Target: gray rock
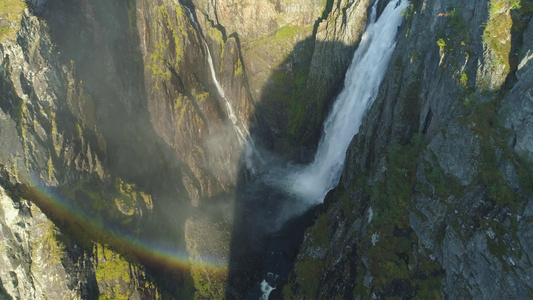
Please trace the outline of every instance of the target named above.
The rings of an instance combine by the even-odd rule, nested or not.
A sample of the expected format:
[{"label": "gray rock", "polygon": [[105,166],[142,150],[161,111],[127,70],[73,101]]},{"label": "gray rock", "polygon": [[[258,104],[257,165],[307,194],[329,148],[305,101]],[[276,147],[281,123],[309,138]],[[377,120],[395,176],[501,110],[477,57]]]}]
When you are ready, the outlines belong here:
[{"label": "gray rock", "polygon": [[456,177],[462,185],[468,185],[471,181],[474,175],[478,172],[477,159],[480,154],[479,138],[466,126],[462,126],[454,122],[445,128],[445,133],[440,132],[434,137],[428,146],[436,156],[439,164],[447,175]]}]

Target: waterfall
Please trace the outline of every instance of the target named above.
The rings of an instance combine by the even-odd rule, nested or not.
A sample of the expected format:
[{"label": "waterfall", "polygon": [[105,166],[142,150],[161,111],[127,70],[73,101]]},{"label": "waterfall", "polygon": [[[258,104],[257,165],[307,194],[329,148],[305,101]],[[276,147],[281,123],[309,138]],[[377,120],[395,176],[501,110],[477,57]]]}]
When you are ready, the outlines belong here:
[{"label": "waterfall", "polygon": [[[220,83],[217,79],[212,56],[206,40],[201,36],[202,40],[207,52],[207,58],[212,80],[215,85],[218,94],[220,98],[224,100],[227,112],[227,116],[231,121],[241,143],[244,144],[246,140],[246,136],[248,135],[247,131],[243,124],[238,119],[229,100],[225,95],[225,93]],[[184,8],[187,12],[196,29],[200,32],[200,28],[191,10],[186,6],[181,4],[176,0],[174,2]]]},{"label": "waterfall", "polygon": [[[230,102],[217,78],[211,53],[205,38],[200,34],[204,46],[205,46],[207,54],[207,59],[212,80],[217,90],[219,97],[224,101],[228,118],[231,122],[236,133],[240,144],[243,146],[243,156],[245,164],[250,172],[255,173],[255,162],[257,161],[262,164],[264,164],[264,162],[256,149],[254,139],[250,136],[246,127],[242,121],[238,119]],[[190,8],[179,3],[178,0],[174,2],[186,10],[197,31],[200,33],[201,31],[200,27],[195,17]]]},{"label": "waterfall", "polygon": [[289,190],[303,200],[308,206],[321,203],[328,192],[338,184],[344,164],[347,149],[354,136],[358,131],[365,113],[377,97],[378,91],[396,44],[395,40],[398,28],[402,21],[401,11],[409,4],[407,0],[391,1],[376,21],[376,4],[373,6],[370,21],[346,74],[343,90],[338,96],[324,124],[324,131],[313,162],[309,165],[303,166],[291,174]]}]

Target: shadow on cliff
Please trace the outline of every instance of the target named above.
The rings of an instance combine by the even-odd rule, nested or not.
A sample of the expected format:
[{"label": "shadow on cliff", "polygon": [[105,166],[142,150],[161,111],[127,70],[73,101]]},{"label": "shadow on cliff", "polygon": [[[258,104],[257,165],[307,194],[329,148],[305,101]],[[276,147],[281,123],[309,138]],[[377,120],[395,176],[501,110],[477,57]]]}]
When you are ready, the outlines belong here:
[{"label": "shadow on cliff", "polygon": [[[255,175],[249,170],[247,165],[241,164],[237,188],[230,255],[228,284],[226,290],[226,299],[259,299],[262,295],[260,284],[262,280],[266,280],[270,286],[277,287],[270,295],[270,299],[281,299],[281,288],[287,280],[300,246],[303,240],[305,229],[312,224],[317,211],[322,209],[322,205],[306,209],[304,213],[295,196],[279,187],[288,179],[291,167],[296,164],[306,164],[312,162],[322,131],[323,121],[337,95],[343,87],[344,75],[353,55],[356,47],[337,43],[316,43],[312,37],[296,44],[292,52],[273,73],[262,90],[261,96],[255,105],[255,110],[250,126],[250,138],[254,141],[257,156],[254,161]],[[339,65],[330,66],[324,61],[312,61],[315,50],[330,51],[331,55],[342,53],[343,58],[335,58]],[[328,69],[336,71],[335,80],[325,79],[321,82],[326,91],[318,92],[321,87],[313,85],[320,80],[321,70]],[[311,63],[326,63],[320,70],[312,70]],[[291,216],[284,224],[279,224]]]},{"label": "shadow on cliff", "polygon": [[[64,69],[74,65],[73,77],[95,101],[95,118],[102,131],[105,145],[103,149],[92,149],[101,159],[112,177],[119,177],[136,184],[139,188],[154,196],[154,215],[144,220],[142,238],[154,243],[165,242],[167,247],[178,244],[184,250],[184,223],[189,212],[189,200],[181,181],[182,162],[175,156],[175,151],[160,138],[151,123],[147,103],[148,98],[145,89],[144,68],[139,38],[136,26],[136,10],[135,1],[109,1],[99,2],[80,0],[51,0],[32,8],[37,16],[45,20],[50,28],[53,43],[57,46]],[[150,261],[144,264],[157,277],[163,278],[158,283],[164,285],[160,288],[173,294],[177,286],[182,284],[185,279],[173,269],[165,270],[166,264]],[[120,249],[139,259],[151,259],[144,252],[137,253],[135,249]],[[92,145],[101,145],[96,133],[87,133],[89,141]],[[57,96],[67,98],[66,94]]]}]

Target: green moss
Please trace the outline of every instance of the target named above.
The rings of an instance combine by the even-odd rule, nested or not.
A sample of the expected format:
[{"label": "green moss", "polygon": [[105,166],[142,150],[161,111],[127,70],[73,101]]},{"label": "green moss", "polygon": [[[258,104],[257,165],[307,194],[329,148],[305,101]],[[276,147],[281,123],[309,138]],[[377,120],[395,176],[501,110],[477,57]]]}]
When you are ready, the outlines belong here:
[{"label": "green moss", "polygon": [[434,189],[434,193],[444,201],[448,196],[452,195],[458,198],[462,196],[464,191],[464,187],[460,183],[453,175],[446,175],[444,171],[438,162],[437,157],[433,152],[432,157],[433,164],[425,163],[424,167],[425,171],[427,177],[431,183]]},{"label": "green moss", "polygon": [[[135,185],[126,182],[119,178],[114,178],[111,182],[115,183],[112,185],[104,185],[100,182],[95,180],[94,181],[84,180],[80,181],[73,187],[63,187],[62,191],[66,197],[72,199],[75,204],[84,210],[92,221],[103,226],[103,219],[109,224],[113,223],[117,225],[129,223],[137,218],[137,214],[145,209],[151,210],[153,208],[151,196],[138,189]],[[129,225],[128,229],[133,232],[137,232],[141,229],[136,228],[137,224]]]},{"label": "green moss", "polygon": [[271,76],[274,86],[276,86],[276,90],[272,92],[272,97],[278,104],[282,106],[284,111],[286,111],[289,118],[284,131],[289,135],[290,139],[294,139],[298,137],[302,128],[305,124],[307,112],[307,107],[313,105],[306,96],[306,90],[307,74],[303,69],[302,71],[292,76],[275,70]]},{"label": "green moss", "polygon": [[78,139],[82,139],[83,137],[83,131],[81,126],[80,123],[76,122],[75,124],[76,136]]},{"label": "green moss", "polygon": [[[136,211],[141,203],[144,203],[147,208],[151,209],[153,205],[151,196],[142,191],[134,184],[128,183],[117,177],[114,185],[115,189],[119,194],[117,198],[115,198],[116,202],[120,203],[122,205],[126,205],[126,211]],[[134,213],[129,213],[126,215],[131,215]]]},{"label": "green moss", "polygon": [[[369,299],[370,293],[370,289],[367,288],[364,284],[364,276],[363,272],[358,272],[356,279],[356,284],[354,289],[353,292],[354,297],[358,297],[361,296],[366,297],[363,299]],[[363,270],[364,268],[362,261],[358,261],[358,270]]]},{"label": "green moss", "polygon": [[234,76],[239,76],[243,74],[243,68],[242,63],[240,59],[237,59],[234,68]]},{"label": "green moss", "polygon": [[413,17],[416,12],[415,6],[412,2],[411,4],[403,9],[401,13],[402,17],[404,17],[407,23],[407,29],[408,27],[407,34],[408,36],[411,28]]},{"label": "green moss", "polygon": [[132,293],[128,286],[131,281],[130,272],[130,264],[118,254],[106,247],[99,244],[95,244],[95,249],[94,251],[98,261],[97,270],[96,268],[95,276],[98,283],[105,283],[108,288],[102,296],[106,299],[128,300]]},{"label": "green moss", "polygon": [[443,60],[445,54],[449,54],[446,59],[446,61],[442,60],[440,66],[443,68],[458,68],[457,59],[460,56],[466,55],[466,60],[468,60],[471,51],[470,48],[471,43],[470,28],[470,22],[462,18],[462,15],[459,8],[455,7],[451,7],[445,12],[437,14],[439,18],[443,21],[439,27],[437,44],[440,50],[440,54]]},{"label": "green moss", "polygon": [[279,52],[278,48],[284,46],[293,46],[297,39],[298,35],[309,36],[312,32],[314,26],[303,27],[295,26],[288,24],[272,32],[259,36],[255,39],[249,42],[246,46],[246,48],[256,48],[269,47],[267,48],[273,51],[268,55],[278,56],[280,62],[285,59],[288,53],[277,53]]},{"label": "green moss", "polygon": [[224,299],[225,297],[227,276],[227,272],[213,267],[201,267],[193,266],[191,270],[191,274],[193,279],[195,290],[196,288],[194,298],[197,299]]},{"label": "green moss", "polygon": [[[325,259],[318,259],[308,256],[306,256],[296,261],[293,272],[296,277],[294,284],[298,287],[299,292],[296,296],[289,285],[284,287],[284,296],[287,299],[316,299],[321,275],[323,274],[322,269],[325,263]],[[325,249],[329,247],[330,241],[330,236],[328,228],[328,222],[329,214],[325,213],[320,215],[313,226],[306,230],[305,235],[311,239],[307,243],[308,247]]]},{"label": "green moss", "polygon": [[500,171],[498,164],[500,160],[496,154],[496,149],[503,149],[509,161],[519,161],[520,159],[515,152],[511,150],[505,141],[507,136],[505,128],[501,125],[500,116],[497,112],[499,108],[499,96],[489,101],[483,101],[478,95],[471,95],[468,99],[463,102],[465,106],[465,117],[471,130],[480,137],[480,170],[477,176],[485,186],[487,191],[487,196],[496,204],[509,207],[513,211],[517,210],[517,206],[523,202],[523,197],[517,193],[508,185]]},{"label": "green moss", "polygon": [[127,8],[128,24],[128,30],[130,37],[134,37],[137,33],[137,23],[136,10],[136,6],[135,1],[126,1]]},{"label": "green moss", "polygon": [[[371,243],[370,236],[375,234],[380,237],[372,243],[371,249],[367,253],[370,264],[370,271],[373,276],[373,289],[384,291],[399,280],[410,286],[418,292],[414,295],[422,299],[428,295],[436,295],[440,294],[442,274],[430,270],[440,270],[438,264],[432,262],[419,255],[415,258],[416,253],[413,248],[417,241],[417,237],[409,225],[408,208],[412,203],[415,189],[417,170],[419,163],[419,155],[424,147],[423,136],[414,134],[408,143],[402,145],[397,141],[393,141],[388,148],[386,157],[387,165],[383,180],[375,184],[370,191],[370,203],[374,203],[376,207],[372,222],[369,228],[367,243]],[[357,284],[358,294],[369,293],[364,286]]]},{"label": "green moss", "polygon": [[504,69],[504,75],[507,75],[510,71],[509,55],[511,51],[511,43],[510,39],[513,22],[511,16],[510,11],[519,7],[520,3],[514,0],[491,0],[489,6],[489,17],[487,21],[487,24],[483,32],[483,41],[490,51],[491,53],[493,63],[497,66],[503,65]]},{"label": "green moss", "polygon": [[7,40],[15,40],[15,35],[20,26],[20,21],[23,12],[27,7],[24,1],[18,0],[0,0],[0,20],[10,25],[4,26],[0,26],[0,42],[3,42]]},{"label": "green moss", "polygon": [[468,76],[466,72],[462,72],[460,77],[458,81],[459,83],[465,87],[469,86],[468,85]]},{"label": "green moss", "polygon": [[[186,120],[186,115],[189,116],[193,115],[198,118],[199,118],[195,112],[193,107],[190,101],[186,101],[187,97],[183,94],[179,94],[177,98],[174,99],[173,104],[173,111],[175,116],[177,116],[178,124],[180,126],[184,124]],[[200,121],[203,122],[201,119],[200,117]],[[207,95],[204,95],[207,97],[208,93]]]},{"label": "green moss", "polygon": [[416,287],[417,291],[413,299],[418,299],[422,300],[429,299],[434,299],[436,300],[441,299],[441,294],[440,292],[442,284],[442,272],[437,264],[426,260],[422,265],[426,266],[425,270],[421,270],[422,278],[413,280],[414,286]]},{"label": "green moss", "polygon": [[298,31],[299,27],[295,27],[289,24],[287,24],[279,29],[276,33],[274,37],[277,39],[284,39],[294,37]]},{"label": "green moss", "polygon": [[33,251],[43,251],[40,253],[45,253],[48,255],[43,258],[52,263],[61,263],[61,258],[64,254],[64,244],[57,239],[58,230],[55,226],[50,220],[42,224],[44,231],[40,241],[33,245]]},{"label": "green moss", "polygon": [[[175,6],[176,12],[176,19],[172,18],[167,9],[166,5],[161,5],[156,8],[155,15],[157,21],[153,23],[157,26],[154,33],[155,37],[155,49],[150,55],[150,61],[152,62],[147,64],[147,68],[152,71],[152,78],[156,79],[156,88],[159,89],[159,83],[167,81],[171,78],[171,73],[167,66],[170,65],[177,70],[179,70],[180,64],[184,56],[183,40],[187,38],[188,34],[187,31],[191,28],[186,28],[187,19],[181,6]],[[174,49],[172,54],[170,49]]]},{"label": "green moss", "polygon": [[54,176],[54,168],[51,155],[49,155],[49,158],[47,163],[48,175],[48,181],[51,182]]},{"label": "green moss", "polygon": [[516,168],[520,186],[527,195],[533,195],[533,162],[526,159],[517,155],[515,158],[515,168]]},{"label": "green moss", "polygon": [[205,92],[198,94],[196,94],[193,90],[192,94],[196,100],[197,102],[201,103],[205,101],[205,100],[209,98],[210,94],[209,92]]},{"label": "green moss", "polygon": [[296,298],[288,294],[288,299],[301,299],[301,296],[308,299],[316,299],[320,282],[320,278],[322,274],[322,269],[324,265],[324,260],[317,260],[310,257],[307,257],[302,260],[297,261],[294,267],[294,271],[298,274],[297,276],[296,283],[300,287],[300,292]]}]

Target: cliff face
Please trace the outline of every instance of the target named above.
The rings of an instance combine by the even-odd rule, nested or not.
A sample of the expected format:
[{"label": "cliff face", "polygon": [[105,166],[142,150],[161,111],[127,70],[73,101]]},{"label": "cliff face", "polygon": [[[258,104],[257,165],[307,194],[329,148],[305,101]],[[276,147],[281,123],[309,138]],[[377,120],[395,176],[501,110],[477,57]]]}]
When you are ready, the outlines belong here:
[{"label": "cliff face", "polygon": [[[251,285],[258,281],[254,257],[243,257],[247,278],[230,279],[226,268],[237,254],[235,242],[236,190],[248,173],[242,165],[251,159],[250,145],[301,163],[311,160],[328,107],[341,88],[344,75],[366,25],[371,0],[291,1],[173,1],[5,0],[0,15],[0,185],[0,224],[2,231],[0,266],[0,296],[7,298],[193,298],[245,298]],[[339,188],[329,194],[315,225],[308,230],[293,273],[282,294],[287,298],[317,298],[373,296],[476,298],[531,297],[531,244],[533,136],[529,127],[532,122],[531,59],[533,32],[531,3],[501,0],[475,2],[450,0],[442,1],[412,1],[404,16],[397,46],[378,96],[351,145]],[[145,251],[164,247],[186,251],[194,264],[178,267],[167,261],[154,265]]]},{"label": "cliff face", "polygon": [[[28,2],[32,9],[18,12],[18,33],[3,38],[0,50],[2,59],[1,70],[1,128],[2,143],[0,158],[2,193],[2,257],[1,278],[3,298],[24,299],[32,298],[83,299],[96,297],[100,294],[110,297],[156,295],[156,287],[145,278],[144,268],[134,266],[140,264],[134,259],[126,260],[106,247],[107,256],[100,255],[97,249],[104,249],[96,242],[111,243],[100,231],[104,226],[115,226],[119,231],[127,228],[133,233],[140,234],[153,209],[152,197],[133,183],[110,172],[107,140],[103,132],[98,111],[98,103],[94,100],[90,85],[85,85],[72,52],[53,35],[54,23],[46,22],[47,4],[52,7],[58,3]],[[71,16],[67,9],[59,13],[58,22],[64,22]]]},{"label": "cliff face", "polygon": [[377,100],[367,114],[359,133],[352,142],[340,186],[328,195],[323,209],[314,226],[308,230],[290,281],[284,288],[285,298],[328,299],[337,296],[342,298],[377,297],[474,299],[519,298],[531,297],[532,288],[530,278],[533,267],[529,259],[531,229],[530,222],[532,199],[531,182],[531,136],[529,132],[531,97],[530,58],[531,4],[500,1],[465,2],[461,1],[412,1],[409,9],[404,12],[405,22],[400,31],[396,48]]},{"label": "cliff face", "polygon": [[[93,1],[13,1],[2,2],[7,13],[1,15],[2,101],[0,164],[2,170],[4,247],[21,250],[20,254],[3,256],[2,294],[12,298],[65,296],[69,298],[114,297],[156,297],[167,295],[188,297],[192,291],[187,269],[169,279],[161,279],[158,265],[147,274],[143,266],[146,254],[123,239],[126,235],[148,244],[163,240],[177,249],[188,250],[195,261],[208,259],[200,253],[212,245],[204,241],[214,238],[221,241],[220,254],[225,256],[230,242],[227,220],[221,223],[201,216],[205,206],[213,202],[227,203],[235,186],[250,124],[256,124],[256,118],[269,119],[253,110],[264,99],[272,100],[260,93],[271,78],[289,88],[298,83],[302,92],[307,81],[320,76],[310,71],[310,64],[318,60],[310,50],[317,39],[324,3],[315,1],[302,6],[297,3],[263,3],[265,13],[249,18],[251,3],[238,2],[228,5],[186,3],[185,7],[174,1],[137,1],[97,3]],[[268,123],[258,126],[263,134],[273,128],[277,134],[266,143],[269,148],[276,144],[280,153],[295,153],[287,143],[298,133],[282,134],[290,126],[288,116],[283,114],[281,124]],[[350,59],[344,59],[323,94],[334,93]],[[363,27],[352,35],[332,33],[322,39],[342,39],[353,48]],[[192,272],[197,291],[203,291],[205,279],[211,280],[199,265]],[[317,134],[323,114],[313,110],[305,113],[313,117],[307,139]],[[60,276],[49,279],[43,259],[54,256],[50,271]],[[210,287],[210,295],[224,294],[224,279],[219,287]],[[307,104],[301,96],[289,105],[302,107]],[[303,58],[290,50],[294,47],[305,53]],[[324,109],[323,96],[313,100]],[[278,104],[292,96],[279,94]],[[348,2],[336,7],[352,11]],[[300,117],[295,124],[302,127],[306,120]],[[35,235],[46,230],[45,238],[40,239]],[[280,78],[272,74],[272,69],[279,69]],[[271,105],[269,116],[278,115]],[[179,283],[168,287],[165,280]],[[234,18],[235,9],[243,12]]]}]

